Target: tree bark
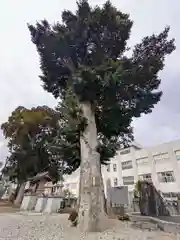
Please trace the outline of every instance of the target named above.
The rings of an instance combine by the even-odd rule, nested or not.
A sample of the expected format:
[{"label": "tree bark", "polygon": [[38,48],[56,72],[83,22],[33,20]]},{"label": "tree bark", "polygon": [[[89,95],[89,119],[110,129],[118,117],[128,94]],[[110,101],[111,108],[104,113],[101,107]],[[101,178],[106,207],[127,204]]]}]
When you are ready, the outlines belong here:
[{"label": "tree bark", "polygon": [[16,188],[15,191],[15,200],[17,196],[20,188],[20,184],[18,183]]},{"label": "tree bark", "polygon": [[80,165],[80,176],[79,180],[80,178],[79,183],[79,190],[77,202],[77,209],[79,213],[80,206],[81,194],[82,189],[81,191],[82,187],[81,188],[82,184],[82,180],[81,182],[83,171],[82,173],[82,168]]},{"label": "tree bark", "polygon": [[102,176],[101,165],[100,167],[101,181],[102,189],[101,187],[102,191],[102,195],[104,203],[104,209],[105,213],[107,213],[107,209],[106,200],[104,189],[103,177]]},{"label": "tree bark", "polygon": [[23,199],[25,188],[26,182],[22,182],[20,185],[20,187],[16,198],[14,202],[15,205],[20,205]]},{"label": "tree bark", "polygon": [[104,202],[103,185],[101,173],[100,159],[100,155],[97,151],[97,144],[98,146],[97,137],[97,132],[94,113],[92,107],[90,103],[84,103],[81,105],[84,115],[87,119],[87,126],[82,135],[80,139],[81,149],[81,161],[80,178],[79,201],[79,212],[78,216],[79,226],[81,231],[96,232],[104,230],[105,225],[105,221],[107,217],[104,211]]}]

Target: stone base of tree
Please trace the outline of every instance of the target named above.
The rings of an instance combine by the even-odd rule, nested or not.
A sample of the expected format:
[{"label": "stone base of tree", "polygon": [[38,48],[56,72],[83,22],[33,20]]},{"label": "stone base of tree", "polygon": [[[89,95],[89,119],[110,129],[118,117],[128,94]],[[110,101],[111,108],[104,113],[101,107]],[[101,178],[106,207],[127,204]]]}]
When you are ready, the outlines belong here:
[{"label": "stone base of tree", "polygon": [[43,212],[46,213],[54,213],[58,212],[59,207],[60,209],[61,203],[63,200],[63,198],[61,197],[55,196],[51,197],[52,196],[48,197],[46,205]]},{"label": "stone base of tree", "polygon": [[34,210],[37,202],[37,196],[33,195],[25,195],[22,202],[20,209],[23,210],[30,211]]},{"label": "stone base of tree", "polygon": [[101,177],[96,177],[95,180],[93,176],[92,181],[92,186],[86,188],[84,185],[84,190],[81,195],[80,198],[81,198],[80,203],[78,218],[78,225],[81,231],[84,232],[100,232],[106,230],[108,227],[108,217],[104,210],[104,197],[102,189],[101,180],[100,182]]},{"label": "stone base of tree", "polygon": [[[101,232],[106,230],[109,226],[109,220],[108,215],[104,212],[97,212],[96,215],[93,216],[91,212],[87,213],[85,213],[89,216],[78,216],[78,226],[81,232]],[[94,224],[92,224],[92,219],[93,217],[97,219],[97,221],[94,221]],[[79,218],[83,217],[83,220]]]},{"label": "stone base of tree", "polygon": [[43,212],[46,206],[47,202],[47,197],[39,196],[37,200],[37,202],[35,208],[35,212]]}]

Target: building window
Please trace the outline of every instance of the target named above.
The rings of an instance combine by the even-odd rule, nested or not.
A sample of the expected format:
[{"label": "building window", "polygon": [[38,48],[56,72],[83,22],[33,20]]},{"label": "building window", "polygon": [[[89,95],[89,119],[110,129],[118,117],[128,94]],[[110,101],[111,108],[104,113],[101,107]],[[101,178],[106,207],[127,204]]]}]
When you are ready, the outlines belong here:
[{"label": "building window", "polygon": [[123,185],[133,185],[134,183],[134,176],[130,176],[126,177],[123,177]]},{"label": "building window", "polygon": [[175,151],[176,159],[178,162],[180,159],[180,150],[176,150],[178,151]]},{"label": "building window", "polygon": [[111,187],[111,179],[108,178],[106,182],[106,186],[109,187]]},{"label": "building window", "polygon": [[130,153],[130,149],[129,148],[124,150],[123,150],[119,153],[122,155],[124,155]]},{"label": "building window", "polygon": [[159,182],[174,182],[175,181],[174,172],[172,171],[169,171],[165,172],[159,172],[158,174]]},{"label": "building window", "polygon": [[116,172],[117,170],[117,165],[115,164],[113,164],[113,171]]},{"label": "building window", "polygon": [[114,178],[114,186],[115,188],[118,184],[118,179],[116,178]]},{"label": "building window", "polygon": [[144,165],[148,164],[149,160],[148,162],[148,157],[146,157],[137,159],[136,160],[137,165]]},{"label": "building window", "polygon": [[180,193],[170,192],[166,193],[162,193],[163,197],[166,198],[176,198],[176,200],[179,196],[180,198]]},{"label": "building window", "polygon": [[163,197],[166,198],[171,198],[171,193],[162,193]]},{"label": "building window", "polygon": [[132,161],[124,161],[126,162],[122,162],[122,168],[123,170],[127,169],[131,169],[132,167]]},{"label": "building window", "polygon": [[151,182],[152,181],[151,174],[141,174],[143,175],[139,175],[139,180],[143,181],[147,181]]},{"label": "building window", "polygon": [[166,161],[170,160],[169,159],[168,153],[161,153],[163,154],[154,155],[153,158],[155,162],[156,163],[160,163]]},{"label": "building window", "polygon": [[107,172],[110,172],[110,164],[108,164],[107,167]]}]

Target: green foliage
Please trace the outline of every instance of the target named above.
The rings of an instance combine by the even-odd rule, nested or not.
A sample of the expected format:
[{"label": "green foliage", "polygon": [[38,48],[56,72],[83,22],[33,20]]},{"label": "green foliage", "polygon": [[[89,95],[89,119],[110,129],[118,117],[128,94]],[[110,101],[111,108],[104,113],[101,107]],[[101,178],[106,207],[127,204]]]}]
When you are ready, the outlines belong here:
[{"label": "green foliage", "polygon": [[118,216],[118,219],[121,221],[129,221],[130,219],[129,220],[129,215],[127,214],[122,215],[124,216]]},{"label": "green foliage", "polygon": [[36,45],[40,58],[40,66],[42,71],[41,80],[45,90],[52,93],[56,98],[61,97],[61,102],[58,107],[60,109],[63,129],[61,129],[62,136],[61,141],[62,158],[73,164],[73,169],[79,166],[80,158],[80,147],[79,138],[84,129],[86,122],[81,113],[80,106],[80,102],[90,102],[95,115],[99,145],[98,150],[101,155],[101,162],[106,163],[110,158],[114,156],[121,144],[127,145],[133,140],[133,134],[131,126],[132,119],[135,117],[140,117],[142,113],[146,114],[151,112],[155,105],[160,99],[162,92],[157,90],[161,81],[158,75],[159,71],[163,69],[165,57],[175,49],[174,40],[168,40],[168,36],[169,28],[167,27],[159,34],[143,38],[141,43],[135,46],[130,57],[126,57],[127,47],[127,42],[131,32],[131,28],[133,23],[130,19],[128,14],[125,14],[118,10],[108,1],[101,7],[92,8],[86,0],[82,0],[77,3],[77,11],[74,13],[65,10],[62,14],[62,24],[58,23],[51,25],[45,20],[37,22],[36,26],[28,25],[33,43]]},{"label": "green foliage", "polygon": [[51,176],[57,181],[59,176],[58,168],[60,160],[54,157],[58,154],[53,155],[48,148],[50,142],[53,138],[56,133],[57,125],[57,120],[55,111],[45,106],[37,107],[38,108],[27,109],[23,107],[19,107],[13,111],[7,122],[3,123],[1,127],[3,131],[4,135],[8,140],[8,146],[10,154],[7,159],[6,165],[3,170],[3,173],[9,176],[11,180],[15,180],[22,181],[27,180],[28,177],[31,177],[38,173],[42,171],[48,170]]},{"label": "green foliage", "polygon": [[135,185],[134,192],[134,197],[137,198],[140,196],[141,182],[143,181],[138,180]]},{"label": "green foliage", "polygon": [[58,131],[53,144],[55,148],[55,151],[58,152],[58,157],[63,160],[63,165],[64,173],[70,174],[78,168],[80,164],[80,149],[79,134],[80,130],[78,130],[86,124],[84,118],[81,118],[81,112],[76,103],[77,99],[70,94],[69,93],[70,89],[67,93],[65,100],[59,105],[57,106],[56,110],[58,114],[59,124]]},{"label": "green foliage", "polygon": [[[66,98],[57,106],[56,110],[59,114],[59,127],[58,140],[57,144],[60,158],[64,160],[64,171],[69,174],[77,169],[80,165],[81,160],[80,151],[80,139],[81,133],[86,126],[86,118],[82,117],[82,112],[78,102],[77,98],[71,91],[67,91]],[[101,135],[99,135],[99,145],[97,150],[100,154],[100,158],[101,164],[107,164],[110,158],[114,156],[116,150],[119,147],[117,138],[108,139]]]},{"label": "green foliage", "polygon": [[141,181],[139,179],[135,185],[135,189],[139,194],[141,187]]}]

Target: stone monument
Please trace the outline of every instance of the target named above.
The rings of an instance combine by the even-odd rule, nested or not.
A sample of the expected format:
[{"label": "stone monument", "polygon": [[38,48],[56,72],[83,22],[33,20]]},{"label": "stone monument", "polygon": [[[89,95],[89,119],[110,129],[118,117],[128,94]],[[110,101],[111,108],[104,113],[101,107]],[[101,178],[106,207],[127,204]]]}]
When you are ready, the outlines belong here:
[{"label": "stone monument", "polygon": [[138,181],[137,186],[138,195],[139,201],[139,207],[141,215],[148,216],[169,216],[170,214],[160,194],[153,185],[153,183],[146,181]]},{"label": "stone monument", "polygon": [[122,216],[125,214],[124,209],[125,211],[125,206],[128,205],[128,188],[127,186],[111,187],[110,181],[108,179],[106,184],[107,188],[107,211],[108,215],[118,215]]}]

